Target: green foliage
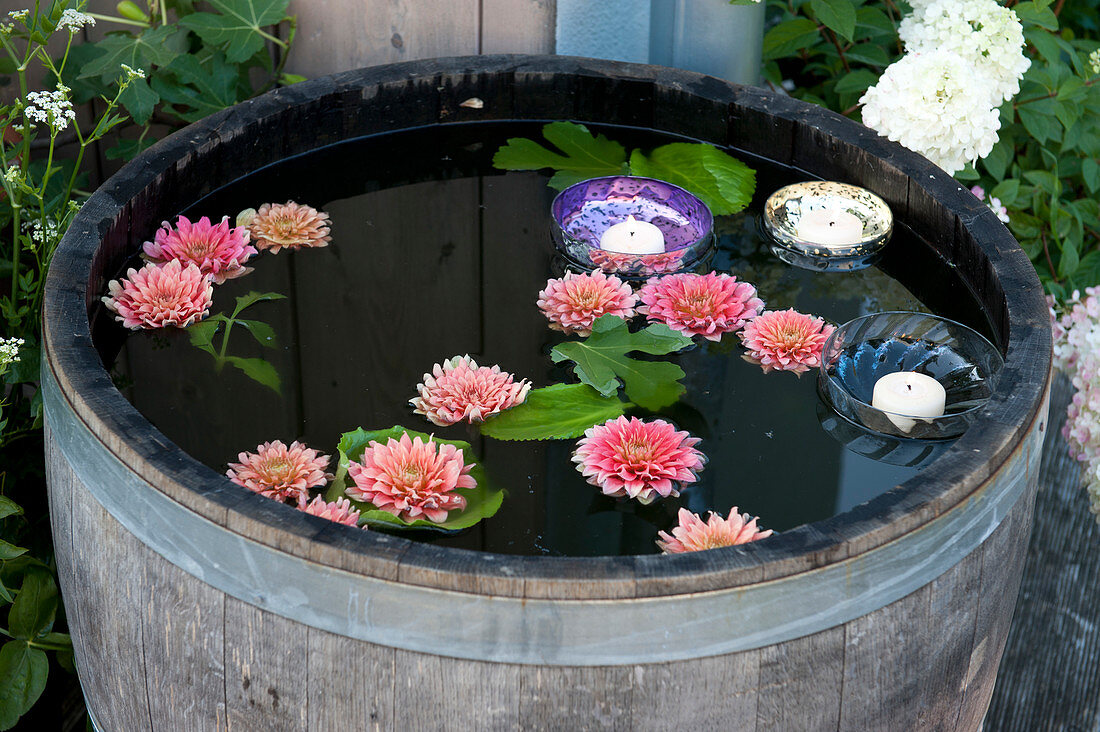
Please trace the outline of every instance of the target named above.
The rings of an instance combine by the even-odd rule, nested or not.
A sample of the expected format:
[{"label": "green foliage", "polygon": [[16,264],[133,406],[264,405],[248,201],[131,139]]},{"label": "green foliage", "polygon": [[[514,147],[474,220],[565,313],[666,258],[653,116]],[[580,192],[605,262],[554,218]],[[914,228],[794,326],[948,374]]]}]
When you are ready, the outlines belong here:
[{"label": "green foliage", "polygon": [[337,472],[326,494],[327,501],[348,497],[352,504],[361,511],[360,524],[379,528],[398,529],[426,528],[449,531],[455,531],[472,526],[484,519],[492,516],[500,509],[504,496],[503,490],[493,486],[481,464],[475,464],[469,474],[477,482],[473,489],[458,488],[454,491],[466,498],[467,506],[460,512],[452,511],[444,522],[436,523],[422,519],[411,522],[407,522],[389,513],[375,508],[370,504],[354,500],[346,495],[348,464],[361,458],[366,447],[373,441],[384,445],[391,439],[399,439],[405,433],[412,439],[419,437],[424,441],[433,440],[437,443],[452,445],[462,450],[464,459],[468,463],[475,458],[471,444],[463,441],[446,440],[399,426],[395,426],[388,429],[367,431],[361,428],[343,434],[338,445],[339,463]]},{"label": "green foliage", "polygon": [[572,341],[560,344],[552,349],[551,356],[555,364],[568,360],[574,362],[574,371],[580,380],[605,396],[615,396],[621,381],[628,398],[642,408],[655,411],[674,403],[686,389],[679,381],[686,374],[677,364],[661,361],[643,361],[629,357],[627,353],[636,352],[657,355],[673,353],[692,345],[692,339],[674,331],[664,324],[651,324],[639,332],[630,333],[625,319],[611,315],[603,315],[594,322],[591,336],[581,341]]},{"label": "green foliage", "polygon": [[613,397],[604,396],[586,384],[555,384],[547,387],[530,391],[524,403],[501,413],[484,422],[480,429],[483,435],[497,439],[517,441],[567,439],[579,437],[590,427],[622,415],[630,404]]},{"label": "green foliage", "polygon": [[584,125],[559,121],[544,125],[543,134],[546,140],[562,152],[555,152],[528,138],[512,138],[494,154],[493,167],[508,170],[537,170],[549,168],[556,171],[548,184],[557,191],[589,178],[625,174],[657,178],[683,187],[701,198],[716,215],[736,213],[748,205],[755,189],[755,172],[740,161],[710,145],[699,143],[674,143],[658,147],[647,155],[636,149],[628,157],[624,146],[600,134],[593,135]]},{"label": "green foliage", "polygon": [[[271,326],[261,321],[242,319],[237,317],[247,308],[259,302],[285,299],[285,295],[273,292],[261,293],[253,291],[236,298],[235,308],[229,316],[220,312],[186,328],[191,344],[215,358],[215,369],[219,372],[228,363],[243,372],[247,377],[281,394],[281,381],[278,371],[267,360],[260,358],[249,358],[227,355],[230,334],[234,325],[239,325],[249,332],[260,346],[267,348],[277,347],[276,335]],[[216,349],[213,342],[220,331],[221,335],[220,347]]]},{"label": "green foliage", "polygon": [[[122,2],[116,7],[119,17],[97,16],[101,22],[114,22],[120,26],[100,41],[75,48],[76,64],[64,75],[78,102],[106,93],[122,64],[143,71],[144,77],[135,80],[119,101],[137,124],[143,126],[138,140],[125,139],[106,152],[109,158],[129,159],[149,144],[144,143],[153,121],[179,127],[244,100],[279,83],[293,83],[281,73],[296,31],[295,17],[285,15],[290,0],[208,0],[209,10],[197,10],[192,0],[152,0],[148,14],[134,2]],[[286,40],[277,36],[276,28],[286,25]],[[277,49],[277,61],[273,60],[268,44]]]},{"label": "green foliage", "polygon": [[[1100,63],[1089,57],[1100,48],[1100,16],[1094,0],[1029,0],[1009,4],[1023,25],[1031,67],[1025,74],[1016,98],[1002,106],[999,142],[987,157],[955,175],[968,186],[977,184],[1008,209],[1011,230],[1033,262],[1047,290],[1060,298],[1077,289],[1100,284],[1100,207],[1095,198],[1100,186]],[[772,25],[764,41],[765,76],[775,87],[788,80],[796,84],[791,94],[859,119],[858,98],[903,51],[896,29],[905,8],[893,2],[871,3],[859,0],[768,0]]]}]

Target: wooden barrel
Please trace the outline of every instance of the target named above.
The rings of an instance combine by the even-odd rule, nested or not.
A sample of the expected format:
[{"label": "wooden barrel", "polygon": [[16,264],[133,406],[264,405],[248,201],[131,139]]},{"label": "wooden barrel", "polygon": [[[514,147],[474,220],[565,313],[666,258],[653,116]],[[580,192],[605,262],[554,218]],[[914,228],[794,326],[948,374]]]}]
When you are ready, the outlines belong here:
[{"label": "wooden barrel", "polygon": [[[701,729],[977,729],[987,706],[1014,607],[1030,523],[1048,395],[1051,345],[1043,292],[1027,257],[990,210],[954,180],[918,156],[831,112],[764,91],[675,70],[558,57],[484,56],[414,62],[346,73],[282,89],[208,118],[155,145],[110,180],[84,205],[52,263],[45,307],[44,385],[52,523],[66,608],[89,709],[102,730],[260,729],[660,729],[689,724]],[[326,522],[243,490],[178,449],[144,419],[113,386],[91,333],[110,330],[88,321],[107,280],[163,219],[246,171],[340,140],[385,131],[471,119],[573,119],[650,127],[733,147],[827,179],[843,179],[874,189],[892,206],[898,221],[919,231],[961,274],[984,306],[1007,358],[1001,384],[980,418],[956,444],[917,476],[851,511],[760,543],[686,555],[577,558],[508,556],[439,547]],[[482,110],[459,106],[471,96],[485,100]]]}]

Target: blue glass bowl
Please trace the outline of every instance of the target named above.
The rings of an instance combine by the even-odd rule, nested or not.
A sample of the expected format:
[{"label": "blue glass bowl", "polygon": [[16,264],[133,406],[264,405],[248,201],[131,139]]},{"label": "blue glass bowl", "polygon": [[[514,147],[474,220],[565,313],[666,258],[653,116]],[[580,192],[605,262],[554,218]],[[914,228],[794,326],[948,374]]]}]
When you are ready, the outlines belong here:
[{"label": "blue glass bowl", "polygon": [[[586,180],[568,187],[555,198],[551,206],[552,220],[551,230],[555,246],[568,262],[586,271],[598,270],[627,276],[642,277],[683,270],[691,267],[707,255],[714,246],[713,215],[707,206],[696,196],[678,186],[651,178],[628,176],[609,176]],[[666,251],[652,254],[633,254],[605,251],[600,248],[600,238],[609,227],[627,220],[628,216],[653,224],[663,231]]]},{"label": "blue glass bowl", "polygon": [[[917,312],[885,312],[859,317],[837,328],[824,345],[818,380],[819,392],[826,403],[847,420],[877,432],[903,438],[930,440],[954,438],[963,433],[992,394],[1004,362],[1000,351],[980,334],[964,325],[944,318]],[[871,405],[874,385],[883,375],[901,371],[913,371],[935,378],[946,390],[946,406],[944,415],[931,418],[885,412]]]}]

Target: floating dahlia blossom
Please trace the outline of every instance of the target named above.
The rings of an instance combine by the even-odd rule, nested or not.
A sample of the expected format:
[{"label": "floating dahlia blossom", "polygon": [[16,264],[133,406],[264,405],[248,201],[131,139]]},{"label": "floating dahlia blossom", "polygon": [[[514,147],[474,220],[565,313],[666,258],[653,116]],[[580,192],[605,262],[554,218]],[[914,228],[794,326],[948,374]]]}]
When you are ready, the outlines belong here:
[{"label": "floating dahlia blossom", "polygon": [[249,231],[242,227],[231,228],[227,216],[218,224],[212,224],[209,218],[204,216],[194,223],[181,214],[174,229],[166,220],[156,233],[154,242],[144,242],[143,249],[146,259],[157,264],[164,264],[172,260],[196,265],[204,275],[209,275],[215,285],[246,274],[252,270],[243,265],[248,259],[257,254],[257,250],[249,244]]},{"label": "floating dahlia blossom", "polygon": [[512,374],[501,371],[500,366],[481,367],[468,355],[454,357],[434,366],[432,373],[424,373],[423,382],[417,385],[419,396],[409,400],[416,414],[421,414],[437,426],[447,426],[462,421],[472,423],[481,422],[492,415],[524,402],[532,384],[526,379],[516,382]]},{"label": "floating dahlia blossom", "polygon": [[711,272],[705,275],[686,273],[668,275],[647,281],[637,295],[643,304],[638,307],[638,312],[647,316],[650,321],[663,322],[671,328],[688,336],[701,335],[712,341],[718,341],[724,333],[738,330],[763,309],[763,301],[756,297],[756,288],[745,282],[738,282],[735,276]]},{"label": "floating dahlia blossom", "polygon": [[593,323],[600,316],[608,314],[628,319],[634,316],[637,298],[630,286],[614,275],[608,276],[599,270],[591,274],[566,273],[564,278],[548,280],[545,288],[538,295],[537,305],[549,320],[551,329],[586,336],[590,335]]},{"label": "floating dahlia blossom", "polygon": [[241,452],[238,456],[238,463],[230,463],[226,475],[233,482],[257,493],[280,501],[293,500],[299,508],[305,508],[309,499],[309,489],[321,485],[334,477],[326,471],[331,458],[296,441],[288,447],[278,440],[259,445],[254,452]]},{"label": "floating dahlia blossom", "polygon": [[679,525],[673,528],[671,533],[659,532],[656,542],[659,548],[666,554],[680,553],[705,550],[747,543],[765,538],[773,534],[773,530],[759,530],[757,526],[758,519],[747,514],[739,514],[737,507],[733,507],[727,519],[714,512],[710,512],[706,522],[698,515],[682,508],[678,512]]},{"label": "floating dahlia blossom", "polygon": [[705,463],[705,456],[694,447],[700,440],[662,420],[645,422],[637,418],[620,417],[589,428],[578,442],[572,460],[590,484],[599,487],[604,494],[615,497],[626,496],[637,499],[647,505],[659,497],[678,496],[680,487],[695,482]]},{"label": "floating dahlia blossom", "polygon": [[475,464],[465,464],[462,450],[450,444],[438,443],[430,438],[425,442],[418,436],[410,440],[405,432],[399,440],[390,437],[386,445],[371,441],[359,462],[349,462],[348,473],[354,482],[346,491],[352,498],[369,503],[407,522],[424,519],[437,523],[445,521],[449,511],[461,511],[467,506],[465,497],[453,491],[457,488],[475,488],[476,480],[468,474]]},{"label": "floating dahlia blossom", "polygon": [[744,358],[760,365],[765,374],[773,370],[791,371],[799,375],[820,365],[823,345],[836,328],[825,323],[823,319],[789,309],[782,311],[767,311],[749,322],[738,335],[748,351]]},{"label": "floating dahlia blossom", "polygon": [[324,247],[331,241],[329,215],[312,207],[289,201],[284,204],[264,204],[251,216],[247,210],[237,219],[238,225],[246,225],[257,248],[275,253],[283,249],[294,250],[302,248]]},{"label": "floating dahlia blossom", "polygon": [[981,78],[994,94],[996,103],[1006,101],[1019,92],[1019,82],[1031,63],[1025,54],[1025,39],[1021,22],[1012,9],[1001,5],[995,0],[933,0],[914,5],[914,12],[902,20],[898,31],[908,53],[919,53],[942,50],[959,54],[972,70],[975,79]]},{"label": "floating dahlia blossom", "polygon": [[109,294],[101,299],[104,304],[127,329],[154,329],[172,326],[184,328],[206,317],[211,306],[213,289],[209,280],[196,265],[189,263],[185,266],[175,259],[162,266],[147,264],[141,270],[129,269],[126,278],[110,281],[108,285]]},{"label": "floating dahlia blossom", "polygon": [[962,56],[947,50],[932,50],[927,52],[907,54],[887,68],[877,82],[861,98],[863,122],[880,134],[924,156],[952,175],[962,169],[967,163],[988,155],[997,141],[1000,119],[998,110],[999,98],[982,75],[978,74]]},{"label": "floating dahlia blossom", "polygon": [[358,526],[360,511],[351,507],[350,501],[345,497],[333,502],[326,502],[322,496],[318,495],[306,505],[300,508],[306,513],[339,523],[354,527]]}]

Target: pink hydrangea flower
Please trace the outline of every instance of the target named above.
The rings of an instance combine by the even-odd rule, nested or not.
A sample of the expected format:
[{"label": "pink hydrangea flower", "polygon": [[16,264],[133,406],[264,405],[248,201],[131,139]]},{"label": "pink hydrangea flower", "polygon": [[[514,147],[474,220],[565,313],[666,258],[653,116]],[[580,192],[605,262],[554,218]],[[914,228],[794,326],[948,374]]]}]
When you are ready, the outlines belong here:
[{"label": "pink hydrangea flower", "polygon": [[760,365],[765,374],[774,370],[789,371],[799,374],[820,366],[823,345],[836,328],[825,323],[823,319],[800,313],[792,309],[781,311],[767,311],[747,323],[738,335],[749,352],[745,358]]},{"label": "pink hydrangea flower", "polygon": [[727,519],[711,511],[706,523],[697,515],[682,507],[678,514],[679,524],[672,529],[671,535],[663,531],[658,534],[657,545],[666,554],[679,553],[704,550],[747,543],[765,538],[773,534],[773,530],[758,530],[757,519],[747,514],[738,514],[738,507],[733,507]]},{"label": "pink hydrangea flower", "polygon": [[247,226],[257,248],[277,253],[282,249],[295,250],[302,248],[324,247],[331,241],[329,215],[312,207],[289,201],[284,204],[262,204],[253,216],[250,212],[242,217],[238,217],[238,222]]},{"label": "pink hydrangea flower", "polygon": [[309,489],[321,485],[334,477],[326,471],[331,458],[296,441],[288,447],[278,440],[259,445],[254,452],[241,452],[238,456],[238,463],[230,463],[226,475],[233,482],[257,493],[279,501],[293,500],[299,508],[305,508],[309,499]]},{"label": "pink hydrangea flower", "polygon": [[249,232],[243,227],[230,228],[227,216],[218,224],[212,224],[209,218],[204,216],[194,223],[181,214],[174,229],[166,220],[156,233],[154,242],[144,242],[143,249],[146,259],[158,265],[175,259],[185,265],[189,263],[196,265],[204,275],[209,275],[215,285],[246,274],[252,270],[244,266],[244,262],[258,253],[249,243]]},{"label": "pink hydrangea flower", "polygon": [[637,499],[643,504],[649,504],[658,497],[678,496],[681,486],[697,481],[697,474],[705,464],[705,456],[694,447],[700,440],[662,420],[645,422],[637,418],[621,417],[589,428],[578,442],[572,459],[589,483],[600,488],[604,494],[615,497],[624,496]]},{"label": "pink hydrangea flower", "polygon": [[437,426],[446,426],[462,421],[472,423],[481,422],[492,415],[520,404],[525,400],[532,384],[526,379],[516,382],[512,374],[501,371],[500,366],[480,367],[469,355],[452,357],[441,364],[434,364],[432,373],[424,374],[422,383],[417,385],[419,396],[409,400],[416,414],[421,414]]},{"label": "pink hydrangea flower", "polygon": [[309,503],[300,509],[307,513],[339,523],[354,527],[358,526],[360,511],[351,507],[350,501],[345,497],[333,502],[326,502],[322,496],[318,495]]},{"label": "pink hydrangea flower", "polygon": [[763,309],[763,303],[756,295],[756,289],[750,284],[737,281],[735,276],[711,272],[705,275],[686,273],[668,275],[647,281],[637,295],[643,304],[638,307],[638,312],[647,316],[650,321],[663,322],[671,328],[688,336],[701,335],[712,341],[718,341],[724,333],[738,330]]},{"label": "pink hydrangea flower", "polygon": [[438,443],[431,439],[424,441],[418,436],[410,440],[405,432],[399,440],[390,438],[385,446],[373,440],[367,447],[360,461],[349,463],[348,473],[354,482],[346,491],[352,498],[369,503],[408,522],[423,518],[436,523],[445,521],[449,511],[462,511],[466,505],[465,497],[453,491],[457,488],[475,488],[476,480],[468,474],[474,465],[465,463],[462,450],[450,444]]},{"label": "pink hydrangea flower", "polygon": [[551,329],[586,336],[591,333],[592,325],[598,317],[608,314],[628,319],[634,316],[637,299],[631,287],[615,276],[607,276],[603,272],[597,271],[591,274],[567,273],[564,278],[548,280],[545,288],[538,295],[537,305],[549,320]]},{"label": "pink hydrangea flower", "polygon": [[108,285],[109,294],[101,299],[104,304],[126,328],[134,330],[173,327],[184,328],[206,317],[211,306],[213,289],[208,278],[193,264],[182,265],[178,260],[172,260],[162,267],[152,264],[145,265],[141,270],[129,269],[126,278],[110,281]]}]

